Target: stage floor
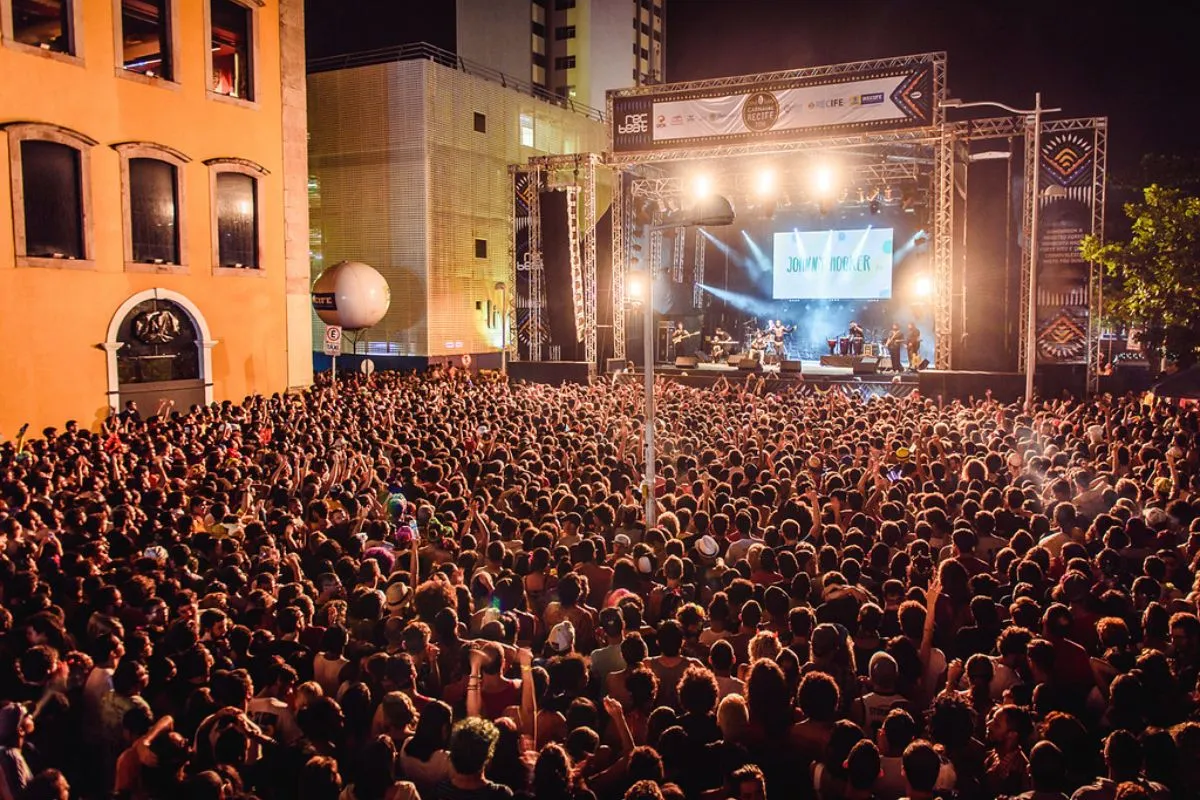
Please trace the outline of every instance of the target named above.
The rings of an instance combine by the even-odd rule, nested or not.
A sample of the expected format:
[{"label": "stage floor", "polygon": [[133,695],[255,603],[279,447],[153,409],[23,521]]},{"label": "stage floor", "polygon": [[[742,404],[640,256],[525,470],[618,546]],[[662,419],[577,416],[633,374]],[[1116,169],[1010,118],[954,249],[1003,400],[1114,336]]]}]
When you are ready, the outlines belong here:
[{"label": "stage floor", "polygon": [[[766,391],[824,392],[833,389],[866,397],[885,395],[903,398],[918,388],[918,374],[913,372],[895,373],[884,372],[856,375],[851,367],[822,366],[818,361],[803,360],[800,372],[781,372],[779,365],[769,365],[756,370],[745,370],[725,364],[699,364],[694,368],[680,368],[670,364],[657,364],[654,369],[655,376],[693,387],[711,387],[723,378],[731,382],[744,381],[749,374],[764,377]],[[639,369],[631,373],[622,373],[616,377],[621,382],[640,382],[644,380],[644,372]]]}]

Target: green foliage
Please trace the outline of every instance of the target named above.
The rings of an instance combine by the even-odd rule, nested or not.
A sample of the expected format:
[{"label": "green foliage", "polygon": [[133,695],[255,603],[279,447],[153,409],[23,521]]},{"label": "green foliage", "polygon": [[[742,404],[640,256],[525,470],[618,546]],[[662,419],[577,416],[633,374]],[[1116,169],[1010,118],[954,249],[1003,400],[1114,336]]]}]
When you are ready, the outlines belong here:
[{"label": "green foliage", "polygon": [[1094,235],[1086,237],[1081,246],[1082,257],[1100,264],[1106,269],[1105,296],[1105,313],[1111,318],[1143,330],[1142,345],[1148,352],[1162,352],[1186,365],[1194,363],[1200,355],[1200,197],[1190,195],[1181,189],[1152,184],[1144,190],[1141,202],[1126,203],[1124,211],[1132,223],[1129,241],[1102,244]]}]

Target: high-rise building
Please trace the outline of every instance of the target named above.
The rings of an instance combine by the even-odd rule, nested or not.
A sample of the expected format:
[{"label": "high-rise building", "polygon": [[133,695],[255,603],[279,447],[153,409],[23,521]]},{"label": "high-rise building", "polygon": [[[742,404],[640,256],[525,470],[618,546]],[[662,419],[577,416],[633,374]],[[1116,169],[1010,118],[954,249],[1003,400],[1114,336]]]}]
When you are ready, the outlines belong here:
[{"label": "high-rise building", "polygon": [[0,295],[5,301],[0,327],[8,347],[0,363],[0,383],[7,388],[0,409],[0,433],[9,438],[23,422],[39,429],[75,418],[81,426],[97,426],[110,409],[134,400],[144,414],[154,414],[165,399],[180,407],[309,384],[312,372],[307,208],[304,0],[0,0]]},{"label": "high-rise building", "polygon": [[310,21],[309,58],[314,59],[423,43],[537,87],[564,100],[603,110],[606,90],[664,81],[666,0],[309,0]]},{"label": "high-rise building", "polygon": [[605,108],[605,93],[610,89],[664,82],[665,0],[533,0],[533,83],[545,87],[559,97],[572,99],[595,108]]}]

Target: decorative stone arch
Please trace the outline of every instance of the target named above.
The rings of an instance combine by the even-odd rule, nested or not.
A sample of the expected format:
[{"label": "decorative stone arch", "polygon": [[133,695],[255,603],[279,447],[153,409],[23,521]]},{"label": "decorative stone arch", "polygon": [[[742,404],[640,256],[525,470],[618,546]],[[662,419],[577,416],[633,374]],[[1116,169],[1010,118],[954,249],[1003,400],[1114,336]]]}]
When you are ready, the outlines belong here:
[{"label": "decorative stone arch", "polygon": [[119,407],[121,390],[118,362],[118,351],[124,346],[119,337],[122,325],[132,310],[140,304],[150,300],[156,300],[173,303],[184,311],[195,328],[197,338],[198,372],[203,385],[204,404],[213,403],[213,381],[212,350],[219,342],[213,338],[202,311],[185,295],[163,288],[153,288],[136,293],[125,300],[116,310],[108,325],[105,341],[98,346],[106,352],[107,390],[108,407]]}]

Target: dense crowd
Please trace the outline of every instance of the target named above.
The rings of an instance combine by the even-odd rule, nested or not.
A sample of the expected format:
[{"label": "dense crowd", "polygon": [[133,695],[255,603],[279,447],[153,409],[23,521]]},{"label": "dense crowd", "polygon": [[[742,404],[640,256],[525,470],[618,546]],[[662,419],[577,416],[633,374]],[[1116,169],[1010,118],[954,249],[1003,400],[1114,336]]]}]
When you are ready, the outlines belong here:
[{"label": "dense crowd", "polygon": [[404,800],[589,800],[999,797],[1146,800],[1200,797],[1200,580],[1200,449],[1197,412],[1133,398],[1042,402],[1028,412],[984,398],[861,398],[835,391],[768,393],[758,377],[705,389],[659,385],[657,523],[645,525],[640,389],[601,381],[589,386],[514,385],[449,370],[420,375],[383,374],[305,392],[188,409],[126,407],[93,432],[72,423],[0,445],[0,798]]}]

